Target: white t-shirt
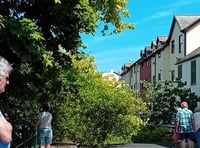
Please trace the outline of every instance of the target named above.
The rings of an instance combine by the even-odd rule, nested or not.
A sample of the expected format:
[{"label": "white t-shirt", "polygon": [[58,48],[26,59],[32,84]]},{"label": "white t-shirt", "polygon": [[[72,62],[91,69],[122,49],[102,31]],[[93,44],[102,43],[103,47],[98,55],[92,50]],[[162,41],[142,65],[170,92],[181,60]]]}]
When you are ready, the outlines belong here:
[{"label": "white t-shirt", "polygon": [[39,128],[52,128],[51,124],[52,118],[52,114],[49,112],[42,112],[39,114],[39,118],[38,116],[40,123]]},{"label": "white t-shirt", "polygon": [[195,127],[195,133],[200,127],[200,112],[196,112],[194,113]]}]

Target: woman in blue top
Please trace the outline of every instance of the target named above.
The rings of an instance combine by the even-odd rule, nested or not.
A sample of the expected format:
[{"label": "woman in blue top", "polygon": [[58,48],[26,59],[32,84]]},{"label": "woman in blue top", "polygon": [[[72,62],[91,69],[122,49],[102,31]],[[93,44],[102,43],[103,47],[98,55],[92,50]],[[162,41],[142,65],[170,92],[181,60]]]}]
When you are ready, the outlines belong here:
[{"label": "woman in blue top", "polygon": [[[10,148],[10,144],[12,139],[12,126],[6,119],[0,111],[0,148]],[[0,93],[3,93],[5,90],[6,85],[10,84],[9,83],[9,75],[12,69],[12,67],[7,60],[2,57],[0,57]]]}]

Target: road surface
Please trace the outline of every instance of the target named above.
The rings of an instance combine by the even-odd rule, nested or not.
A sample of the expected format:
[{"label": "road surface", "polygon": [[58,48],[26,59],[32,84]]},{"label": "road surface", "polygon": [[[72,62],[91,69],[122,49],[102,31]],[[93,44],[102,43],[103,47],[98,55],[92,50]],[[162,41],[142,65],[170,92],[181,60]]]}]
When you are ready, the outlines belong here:
[{"label": "road surface", "polygon": [[137,143],[139,144],[135,143],[129,143],[125,144],[119,145],[114,145],[109,148],[174,148],[174,147],[173,143],[168,143],[154,144],[145,144]]},{"label": "road surface", "polygon": [[[118,144],[110,146],[108,147],[111,148],[174,148],[174,146],[172,142],[167,142],[169,143],[160,143],[154,144],[150,143],[152,144],[136,143],[132,143],[122,144]],[[50,146],[53,148],[86,148],[88,147],[78,146],[74,144],[70,144],[66,145],[66,144],[64,145],[57,145],[55,146],[56,145],[52,146],[54,145]]]}]

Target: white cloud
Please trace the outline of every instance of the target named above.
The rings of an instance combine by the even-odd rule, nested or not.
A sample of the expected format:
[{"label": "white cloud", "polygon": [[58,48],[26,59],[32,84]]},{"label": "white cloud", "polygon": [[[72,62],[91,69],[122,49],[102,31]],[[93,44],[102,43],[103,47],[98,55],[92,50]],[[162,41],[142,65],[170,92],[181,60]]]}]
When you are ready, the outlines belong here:
[{"label": "white cloud", "polygon": [[142,19],[142,21],[134,23],[136,24],[139,25],[137,24],[144,23],[145,22],[154,20],[169,16],[173,15],[173,14],[175,10],[176,9],[171,9],[164,11],[160,11],[151,15],[151,16],[144,19]]},{"label": "white cloud", "polygon": [[168,16],[172,15],[174,11],[174,9],[173,9],[166,11],[162,11],[154,14],[154,15],[149,18],[150,19],[157,19]]}]

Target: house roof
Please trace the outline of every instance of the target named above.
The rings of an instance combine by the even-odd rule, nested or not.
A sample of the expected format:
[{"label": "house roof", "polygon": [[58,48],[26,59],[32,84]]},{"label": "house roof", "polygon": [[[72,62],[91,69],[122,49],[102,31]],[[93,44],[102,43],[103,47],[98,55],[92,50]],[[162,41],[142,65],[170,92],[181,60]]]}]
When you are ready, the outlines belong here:
[{"label": "house roof", "polygon": [[151,43],[151,48],[154,49],[155,49],[157,45],[156,40],[153,40]]},{"label": "house roof", "polygon": [[131,68],[133,64],[134,63],[126,63],[122,66],[125,68]]},{"label": "house roof", "polygon": [[157,39],[157,45],[159,41],[161,44],[166,42],[168,38],[168,36],[158,36]]},{"label": "house roof", "polygon": [[145,50],[148,51],[152,51],[152,50],[151,46],[145,46]]},{"label": "house roof", "polygon": [[133,65],[133,62],[129,62],[131,63],[126,63],[122,65],[121,69],[123,70],[121,71],[126,71],[130,69]]},{"label": "house roof", "polygon": [[180,30],[184,32],[187,31],[187,30],[198,22],[200,21],[200,15],[174,15],[171,26],[167,42],[168,44],[171,38],[172,34],[172,33],[175,23],[176,22],[177,22],[180,28]]},{"label": "house roof", "polygon": [[121,66],[122,71],[118,74],[121,76],[122,76],[127,73],[131,70],[131,67],[135,64],[132,62],[128,63],[123,64],[122,68]]},{"label": "house roof", "polygon": [[188,28],[200,20],[200,15],[175,15],[175,18],[179,25],[181,31],[182,30],[186,30],[184,29]]},{"label": "house roof", "polygon": [[153,50],[151,46],[145,46],[144,50],[141,50],[140,53],[140,57],[142,58],[146,58],[151,54]]},{"label": "house roof", "polygon": [[152,53],[151,56],[154,55],[164,49],[165,46],[168,38],[168,36],[158,36],[156,40],[156,48],[152,50],[154,51]]},{"label": "house roof", "polygon": [[189,54],[185,56],[185,57],[178,60],[175,64],[179,64],[187,61],[196,57],[200,56],[200,47],[198,47],[198,48]]}]

